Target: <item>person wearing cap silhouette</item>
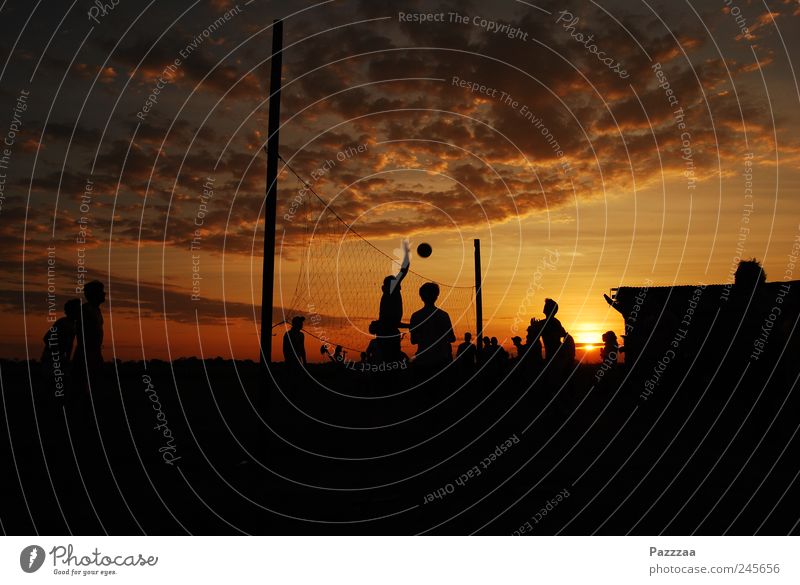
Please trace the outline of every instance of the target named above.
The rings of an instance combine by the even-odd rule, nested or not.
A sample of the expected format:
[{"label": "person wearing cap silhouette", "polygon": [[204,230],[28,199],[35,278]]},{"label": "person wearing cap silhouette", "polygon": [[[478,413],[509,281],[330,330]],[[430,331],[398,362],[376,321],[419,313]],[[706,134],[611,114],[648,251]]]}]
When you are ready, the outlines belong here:
[{"label": "person wearing cap silhouette", "polygon": [[285,363],[292,369],[303,369],[306,365],[306,356],[304,344],[304,335],[302,332],[303,323],[305,319],[303,316],[294,316],[291,321],[291,328],[284,334],[283,341],[283,351]]}]

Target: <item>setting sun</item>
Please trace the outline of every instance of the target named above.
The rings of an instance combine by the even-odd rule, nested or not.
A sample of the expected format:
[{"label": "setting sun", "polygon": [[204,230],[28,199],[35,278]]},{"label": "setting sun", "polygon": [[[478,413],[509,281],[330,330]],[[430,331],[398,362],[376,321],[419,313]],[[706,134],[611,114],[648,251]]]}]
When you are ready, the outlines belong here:
[{"label": "setting sun", "polygon": [[[586,344],[590,345],[599,343],[601,337],[601,333],[594,331],[583,331],[575,333],[575,342],[579,344]],[[593,347],[588,347],[587,345],[586,349],[593,349]]]}]

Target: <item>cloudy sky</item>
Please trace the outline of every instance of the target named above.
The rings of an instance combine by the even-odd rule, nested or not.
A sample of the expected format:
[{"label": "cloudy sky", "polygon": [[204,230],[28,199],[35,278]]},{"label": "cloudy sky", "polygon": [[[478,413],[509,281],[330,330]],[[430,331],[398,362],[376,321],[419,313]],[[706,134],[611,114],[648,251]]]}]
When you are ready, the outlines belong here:
[{"label": "cloudy sky", "polygon": [[[581,342],[597,341],[604,330],[622,331],[621,319],[601,297],[619,284],[727,283],[738,257],[761,259],[770,280],[799,277],[786,272],[793,241],[800,235],[800,121],[795,60],[800,54],[800,6],[793,1],[412,2],[338,1],[314,3],[222,0],[136,3],[122,0],[109,11],[78,0],[60,3],[8,1],[0,4],[0,229],[0,312],[10,328],[0,343],[3,357],[38,357],[50,307],[74,297],[82,277],[107,283],[105,356],[124,359],[218,356],[256,359],[260,290],[268,84],[273,18],[285,19],[280,155],[348,223],[381,252],[341,246],[347,270],[365,267],[360,291],[347,286],[314,305],[323,320],[349,310],[371,311],[401,238],[434,245],[430,259],[413,258],[412,268],[424,277],[461,287],[472,285],[472,239],[482,239],[487,333],[509,339],[520,317],[540,316],[544,297],[558,298],[563,325]],[[297,305],[296,293],[310,234],[329,237],[342,233],[318,223],[319,203],[286,168],[279,181],[276,322]],[[335,254],[329,264],[317,264],[314,286],[337,286]]]}]

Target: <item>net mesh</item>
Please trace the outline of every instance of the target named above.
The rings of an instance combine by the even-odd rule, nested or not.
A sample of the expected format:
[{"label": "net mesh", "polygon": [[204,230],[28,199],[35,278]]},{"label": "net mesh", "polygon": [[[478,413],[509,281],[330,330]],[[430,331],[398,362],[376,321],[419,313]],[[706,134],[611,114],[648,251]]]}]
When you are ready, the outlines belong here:
[{"label": "net mesh", "polygon": [[[298,206],[295,216],[302,222],[295,226],[296,256],[300,262],[300,270],[295,289],[285,314],[287,322],[294,315],[306,316],[304,331],[321,344],[326,343],[332,348],[338,344],[351,352],[363,352],[373,337],[368,330],[370,322],[378,319],[382,282],[386,276],[397,274],[402,258],[389,254],[379,249],[349,226],[339,214],[318,195],[309,191]],[[433,280],[410,269],[401,286],[403,302],[403,322],[408,323],[412,313],[423,306],[418,291],[424,282],[435,282],[441,287],[437,306],[449,313],[457,339],[461,338],[466,331],[475,332],[474,286],[455,286]],[[310,186],[290,167],[284,167],[290,171],[281,175],[296,180],[298,190]],[[405,329],[400,345],[407,355],[413,356],[415,350]]]}]

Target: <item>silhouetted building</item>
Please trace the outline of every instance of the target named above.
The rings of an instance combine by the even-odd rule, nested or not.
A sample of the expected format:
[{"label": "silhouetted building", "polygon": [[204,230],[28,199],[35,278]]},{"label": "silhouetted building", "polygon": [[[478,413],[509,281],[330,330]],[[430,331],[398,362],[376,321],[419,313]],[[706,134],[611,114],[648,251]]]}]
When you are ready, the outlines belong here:
[{"label": "silhouetted building", "polygon": [[[746,362],[758,365],[776,360],[789,342],[792,328],[800,312],[800,281],[766,282],[759,278],[743,281],[737,277],[737,284],[658,286],[624,286],[612,290],[612,296],[605,295],[606,301],[622,315],[625,321],[624,347],[626,364],[654,370],[655,378],[673,362],[683,363],[682,369],[694,363],[693,367],[714,368],[724,360]],[[702,351],[704,358],[700,363],[695,358]]]}]

